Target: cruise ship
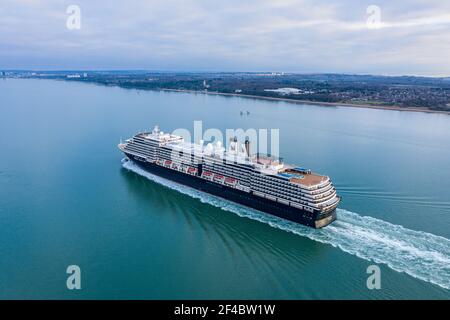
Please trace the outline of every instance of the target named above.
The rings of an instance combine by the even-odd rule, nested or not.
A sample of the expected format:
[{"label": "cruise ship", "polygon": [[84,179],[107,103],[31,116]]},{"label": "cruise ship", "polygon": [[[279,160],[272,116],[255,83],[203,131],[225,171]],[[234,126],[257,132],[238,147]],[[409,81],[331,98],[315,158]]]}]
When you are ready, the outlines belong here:
[{"label": "cruise ship", "polygon": [[202,141],[198,144],[185,142],[181,136],[161,132],[157,125],[151,132],[141,132],[123,142],[119,143],[118,147],[126,156],[126,161],[132,161],[147,171],[151,173],[176,182],[240,204],[267,213],[314,228],[322,228],[336,220],[336,209],[340,201],[335,189],[329,177],[315,173],[306,168],[285,164],[282,159],[271,156],[251,153],[250,141],[246,140],[242,145],[236,138],[231,139],[226,150],[220,143],[204,145]]}]

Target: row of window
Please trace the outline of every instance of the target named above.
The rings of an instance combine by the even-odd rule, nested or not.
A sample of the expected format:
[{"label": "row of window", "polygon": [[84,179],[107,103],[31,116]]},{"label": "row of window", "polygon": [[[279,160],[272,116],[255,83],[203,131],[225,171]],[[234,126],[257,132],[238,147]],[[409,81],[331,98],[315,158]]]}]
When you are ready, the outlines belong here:
[{"label": "row of window", "polygon": [[276,197],[291,201],[294,201],[298,203],[309,205],[311,205],[311,202],[300,200],[299,197],[292,196],[292,194],[280,191],[278,192],[272,188],[271,188],[264,186],[252,185],[252,189],[260,192],[275,196]]}]

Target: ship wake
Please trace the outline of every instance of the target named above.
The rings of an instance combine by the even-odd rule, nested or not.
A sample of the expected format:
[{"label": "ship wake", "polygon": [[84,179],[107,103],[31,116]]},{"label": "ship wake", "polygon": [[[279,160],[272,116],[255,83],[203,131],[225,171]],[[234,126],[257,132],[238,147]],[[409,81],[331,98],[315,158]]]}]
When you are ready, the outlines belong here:
[{"label": "ship wake", "polygon": [[123,167],[162,185],[198,199],[202,202],[215,206],[234,213],[240,216],[263,222],[275,228],[281,229],[323,243],[331,245],[360,258],[377,263],[386,265],[398,272],[404,272],[411,276],[434,284],[446,289],[450,289],[450,239],[420,231],[411,230],[382,220],[341,209],[337,210],[338,220],[325,228],[317,230],[278,218],[234,203],[179,184],[149,173],[145,171],[131,161],[123,162]]}]

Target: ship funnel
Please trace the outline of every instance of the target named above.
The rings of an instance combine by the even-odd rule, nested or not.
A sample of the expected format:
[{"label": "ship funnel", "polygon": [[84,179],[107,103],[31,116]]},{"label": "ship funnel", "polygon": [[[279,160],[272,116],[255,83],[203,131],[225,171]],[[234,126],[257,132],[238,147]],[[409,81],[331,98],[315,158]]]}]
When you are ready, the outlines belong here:
[{"label": "ship funnel", "polygon": [[250,150],[251,145],[250,147],[250,143],[249,139],[246,139],[245,142],[245,148],[247,156],[248,157],[250,157],[250,153],[251,149]]}]

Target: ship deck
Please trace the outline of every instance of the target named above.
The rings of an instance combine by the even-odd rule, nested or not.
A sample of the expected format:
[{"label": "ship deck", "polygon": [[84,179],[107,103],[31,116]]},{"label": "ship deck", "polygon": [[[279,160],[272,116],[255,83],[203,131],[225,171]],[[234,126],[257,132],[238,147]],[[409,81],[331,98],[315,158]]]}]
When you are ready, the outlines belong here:
[{"label": "ship deck", "polygon": [[308,187],[316,185],[321,183],[327,180],[328,177],[324,176],[314,173],[309,173],[307,174],[301,174],[302,178],[300,178],[294,177],[290,179],[291,182],[300,184]]}]

